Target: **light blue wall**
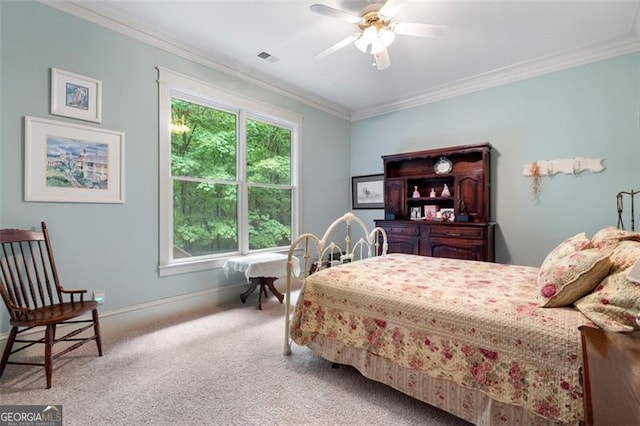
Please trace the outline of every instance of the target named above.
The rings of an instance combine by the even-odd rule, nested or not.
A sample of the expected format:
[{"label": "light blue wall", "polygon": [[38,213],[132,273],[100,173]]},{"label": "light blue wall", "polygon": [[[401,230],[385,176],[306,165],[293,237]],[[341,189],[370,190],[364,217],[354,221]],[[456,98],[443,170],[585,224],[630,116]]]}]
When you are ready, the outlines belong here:
[{"label": "light blue wall", "polygon": [[[31,228],[46,220],[51,233],[59,270],[67,288],[106,289],[106,301],[102,309],[109,310],[210,288],[227,283],[220,269],[163,278],[158,278],[158,91],[156,66],[161,66],[214,84],[303,115],[302,142],[302,167],[303,230],[321,234],[333,219],[349,209],[349,151],[350,123],[318,110],[229,76],[36,2],[0,2],[1,56],[0,151],[0,227]],[[23,201],[24,115],[40,117],[125,132],[125,204],[44,203]],[[51,66],[101,80],[103,87],[103,122],[98,124],[49,115],[50,84],[49,79]],[[0,309],[0,333],[8,330],[8,319]]]},{"label": "light blue wall", "polygon": [[[2,14],[3,9],[0,4],[0,131],[3,127],[2,122],[3,113],[2,115],[3,107],[3,92],[1,83],[3,80],[2,69],[3,71],[2,50],[2,41],[5,37],[3,30],[2,20],[3,12]],[[2,139],[0,139],[0,165],[2,158]],[[2,199],[0,195],[0,225],[1,223]],[[0,172],[0,188],[2,188],[2,175]],[[0,332],[3,330],[0,324]]]},{"label": "light blue wall", "polygon": [[[602,227],[617,224],[615,194],[620,191],[640,188],[640,141],[639,128],[640,98],[640,54],[632,54],[567,70],[353,123],[351,139],[351,167],[353,175],[382,173],[382,155],[448,146],[485,142],[492,143],[492,219],[497,222],[496,258],[498,262],[534,265],[540,265],[546,253],[566,237],[585,231],[589,236]],[[523,165],[532,161],[575,157],[605,157],[606,170],[600,174],[585,173],[578,177],[563,175],[542,178],[539,203],[533,203],[531,195],[531,179],[521,175]],[[383,216],[383,210],[357,211],[367,222]]]},{"label": "light blue wall", "polygon": [[[318,233],[350,207],[349,176],[382,172],[381,155],[485,141],[493,143],[493,218],[497,223],[497,260],[503,262],[538,265],[546,253],[564,237],[584,230],[590,235],[602,226],[615,225],[615,192],[640,187],[637,165],[640,159],[639,113],[640,109],[640,55],[635,54],[600,62],[419,107],[351,123],[114,32],[35,2],[0,2],[0,227],[35,227],[43,219],[49,224],[62,276],[68,286],[107,290],[104,311],[227,284],[219,270],[158,278],[158,146],[156,65],[165,67],[303,115],[303,230]],[[126,132],[125,205],[93,204],[23,202],[23,118],[25,114]],[[103,123],[96,124],[49,115],[49,68],[55,67],[100,79],[103,84]],[[543,178],[539,204],[532,203],[529,178],[521,176],[522,165],[531,161],[575,156],[605,157],[607,169],[604,173]],[[355,212],[367,221],[384,216],[381,210],[359,210]],[[0,334],[9,328],[4,311],[0,315]]]}]

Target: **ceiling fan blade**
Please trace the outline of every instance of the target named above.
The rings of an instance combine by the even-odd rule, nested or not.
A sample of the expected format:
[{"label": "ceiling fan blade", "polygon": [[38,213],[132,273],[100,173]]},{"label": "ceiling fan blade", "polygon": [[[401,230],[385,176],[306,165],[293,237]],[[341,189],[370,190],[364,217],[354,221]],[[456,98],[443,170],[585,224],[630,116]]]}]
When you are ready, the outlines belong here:
[{"label": "ceiling fan blade", "polygon": [[434,24],[406,23],[398,22],[393,25],[393,31],[399,35],[404,35],[424,37],[437,37],[442,36],[448,32],[451,28],[446,25]]},{"label": "ceiling fan blade", "polygon": [[353,24],[357,24],[361,21],[361,17],[351,14],[351,13],[340,10],[321,4],[314,4],[310,6],[310,11],[318,13],[327,16],[339,19]]},{"label": "ceiling fan blade", "polygon": [[314,56],[317,59],[321,59],[341,49],[356,40],[360,37],[360,33],[355,33],[350,36],[346,38],[326,49],[322,51]]},{"label": "ceiling fan blade", "polygon": [[396,0],[387,0],[387,2],[383,5],[379,11],[380,14],[389,19],[393,18],[402,7],[404,5],[400,1]]},{"label": "ceiling fan blade", "polygon": [[388,51],[389,50],[385,49],[378,54],[374,54],[375,63],[378,70],[381,71],[389,67],[390,65],[390,60],[389,56]]}]

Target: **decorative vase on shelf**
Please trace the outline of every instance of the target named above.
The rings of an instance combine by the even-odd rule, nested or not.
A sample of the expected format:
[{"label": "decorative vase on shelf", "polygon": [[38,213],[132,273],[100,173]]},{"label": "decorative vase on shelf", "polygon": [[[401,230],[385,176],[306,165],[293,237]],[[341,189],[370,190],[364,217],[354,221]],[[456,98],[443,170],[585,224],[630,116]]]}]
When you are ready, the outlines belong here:
[{"label": "decorative vase on shelf", "polygon": [[441,197],[450,197],[451,195],[447,184],[444,184],[444,187],[441,194]]},{"label": "decorative vase on shelf", "polygon": [[434,189],[432,188],[430,192],[430,196],[431,198],[435,198],[436,197],[436,193]]},{"label": "decorative vase on shelf", "polygon": [[417,188],[417,186],[414,186],[413,197],[414,198],[420,198],[420,194]]}]

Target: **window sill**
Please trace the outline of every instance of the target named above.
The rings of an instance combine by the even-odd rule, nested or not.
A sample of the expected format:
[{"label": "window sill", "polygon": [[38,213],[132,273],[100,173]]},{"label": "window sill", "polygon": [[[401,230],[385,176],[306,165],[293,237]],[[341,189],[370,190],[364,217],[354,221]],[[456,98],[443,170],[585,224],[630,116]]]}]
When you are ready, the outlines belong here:
[{"label": "window sill", "polygon": [[217,259],[208,259],[194,260],[186,262],[175,263],[163,265],[159,265],[158,269],[159,271],[159,276],[162,277],[207,270],[213,269],[222,268],[227,258],[219,258]]},{"label": "window sill", "polygon": [[[238,257],[243,255],[236,253],[235,254],[219,258],[211,259],[212,258],[204,259],[196,259],[188,261],[176,262],[171,264],[159,265],[158,269],[160,277],[171,276],[175,275],[221,268],[223,267],[226,260],[232,257]],[[287,255],[288,251],[279,250],[267,251]],[[255,252],[244,255],[245,256],[250,256],[259,253],[265,253],[263,252]]]}]

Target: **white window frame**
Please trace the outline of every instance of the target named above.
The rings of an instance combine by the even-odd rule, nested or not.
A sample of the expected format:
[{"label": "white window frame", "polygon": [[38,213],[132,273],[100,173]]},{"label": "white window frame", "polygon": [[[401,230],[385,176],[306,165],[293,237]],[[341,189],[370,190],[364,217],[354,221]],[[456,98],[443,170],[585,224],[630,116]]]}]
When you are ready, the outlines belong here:
[{"label": "white window frame", "polygon": [[[299,234],[301,212],[299,188],[302,116],[228,91],[213,85],[158,66],[159,76],[159,266],[159,276],[165,276],[198,271],[221,267],[229,257],[249,254],[248,227],[248,184],[246,180],[246,167],[244,155],[244,146],[238,147],[237,164],[237,174],[240,179],[238,190],[238,220],[239,248],[237,252],[177,259],[173,259],[173,181],[171,177],[171,98],[175,96],[187,100],[202,100],[213,108],[238,113],[238,122],[250,119],[285,127],[291,130],[291,181],[290,185],[292,197],[292,240]],[[252,251],[283,251],[283,247]],[[237,138],[243,145],[245,138],[241,134]],[[239,126],[239,130],[243,131],[244,126]]]}]

